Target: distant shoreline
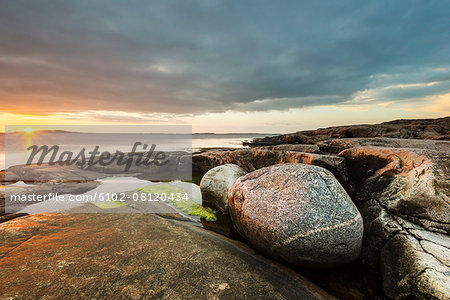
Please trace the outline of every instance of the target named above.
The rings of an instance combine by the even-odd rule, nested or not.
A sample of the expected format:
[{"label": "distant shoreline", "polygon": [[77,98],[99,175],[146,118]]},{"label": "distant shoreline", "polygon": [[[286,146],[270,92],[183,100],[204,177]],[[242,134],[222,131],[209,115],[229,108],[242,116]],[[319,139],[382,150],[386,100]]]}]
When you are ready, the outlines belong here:
[{"label": "distant shoreline", "polygon": [[[191,135],[195,136],[200,135],[208,135],[223,136],[240,135],[244,136],[251,135],[266,136],[281,135],[281,133],[254,133],[250,132],[226,133],[201,132],[195,133],[175,133],[153,132],[81,132],[77,131],[55,130],[35,130],[34,133],[51,133],[74,134],[152,134],[159,135],[157,134],[172,135]],[[22,134],[22,131],[13,131],[9,132],[0,132],[0,135],[4,135],[5,133],[10,134]]]}]

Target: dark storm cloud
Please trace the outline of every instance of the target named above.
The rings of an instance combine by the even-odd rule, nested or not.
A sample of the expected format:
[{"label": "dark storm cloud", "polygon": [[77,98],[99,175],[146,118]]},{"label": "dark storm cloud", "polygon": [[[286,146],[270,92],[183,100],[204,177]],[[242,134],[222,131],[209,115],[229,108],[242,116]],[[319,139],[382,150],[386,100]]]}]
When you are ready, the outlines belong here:
[{"label": "dark storm cloud", "polygon": [[[0,97],[3,110],[26,113],[69,112],[91,110],[179,113],[194,113],[233,110],[268,110],[341,103],[353,99],[365,90],[373,91],[372,95],[383,95],[371,101],[401,100],[448,92],[450,75],[450,3],[446,1],[228,1],[38,1],[0,0]],[[427,83],[435,81],[441,83],[427,86],[388,87],[397,84]]]}]

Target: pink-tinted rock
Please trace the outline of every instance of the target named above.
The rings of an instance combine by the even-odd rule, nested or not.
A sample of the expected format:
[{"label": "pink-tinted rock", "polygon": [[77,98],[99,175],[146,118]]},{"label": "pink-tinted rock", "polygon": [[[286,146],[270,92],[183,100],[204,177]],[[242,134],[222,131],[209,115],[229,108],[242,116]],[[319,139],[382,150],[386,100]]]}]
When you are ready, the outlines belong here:
[{"label": "pink-tinted rock", "polygon": [[35,299],[39,298],[66,299],[102,298],[115,299],[148,299],[152,298],[175,299],[234,299],[238,298],[255,299],[268,298],[279,299],[334,299],[298,274],[274,262],[255,255],[253,251],[243,244],[210,233],[205,230],[149,214],[78,214],[45,214],[23,217],[0,224],[0,267],[2,278],[0,298]]},{"label": "pink-tinted rock", "polygon": [[361,217],[357,209],[343,188],[330,172],[320,167],[302,164],[281,164],[260,169],[239,178],[233,185],[228,196],[230,214],[234,225],[238,232],[260,251],[279,260],[298,266],[321,268],[338,266],[354,261],[359,255],[362,240],[363,226]]}]

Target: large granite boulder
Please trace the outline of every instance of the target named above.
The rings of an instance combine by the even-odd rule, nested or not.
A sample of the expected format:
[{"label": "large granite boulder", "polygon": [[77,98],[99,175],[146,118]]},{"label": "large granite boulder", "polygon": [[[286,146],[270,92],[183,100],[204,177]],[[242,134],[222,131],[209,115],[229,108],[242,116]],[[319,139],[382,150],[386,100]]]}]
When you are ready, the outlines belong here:
[{"label": "large granite boulder", "polygon": [[248,240],[255,248],[268,255],[277,259],[297,266],[314,267],[332,267],[348,263],[358,258],[362,244],[363,225],[360,213],[347,194],[344,189],[330,172],[320,167],[302,164],[282,164],[260,169],[239,178],[233,185],[228,196],[230,214],[234,225],[240,234]]},{"label": "large granite boulder", "polygon": [[78,299],[82,298],[123,299],[275,299],[334,299],[298,274],[274,262],[257,255],[243,244],[210,233],[205,230],[176,221],[164,219],[151,214],[42,214],[19,218],[0,224],[0,268],[2,277],[0,299]]},{"label": "large granite boulder", "polygon": [[247,172],[237,165],[233,164],[226,164],[214,168],[208,171],[203,177],[200,183],[200,187],[202,196],[202,205],[208,207],[218,210],[223,213],[228,213],[228,193],[233,183],[241,176],[245,175]]},{"label": "large granite boulder", "polygon": [[385,293],[392,298],[450,299],[450,237],[450,159],[448,150],[428,150],[434,142],[430,141],[430,145],[424,149],[412,149],[377,147],[358,147],[341,151],[340,156],[346,158],[352,185],[355,189],[354,194],[364,220],[365,235],[361,257],[363,262],[381,271]]}]

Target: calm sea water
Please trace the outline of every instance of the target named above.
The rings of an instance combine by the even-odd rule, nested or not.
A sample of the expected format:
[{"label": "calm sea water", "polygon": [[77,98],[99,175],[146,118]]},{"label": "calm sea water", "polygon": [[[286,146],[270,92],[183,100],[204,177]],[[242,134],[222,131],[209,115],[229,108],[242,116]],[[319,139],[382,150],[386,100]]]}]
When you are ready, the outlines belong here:
[{"label": "calm sea water", "polygon": [[[95,146],[99,146],[99,152],[107,151],[113,153],[117,151],[127,152],[131,152],[133,145],[137,142],[144,144],[155,144],[157,151],[191,150],[195,152],[202,148],[218,147],[223,148],[239,148],[244,147],[242,143],[257,137],[263,137],[272,134],[209,134],[211,133],[186,135],[187,134],[141,134],[83,133],[61,132],[41,132],[21,133],[8,133],[5,137],[5,142],[0,144],[1,155],[0,160],[0,168],[4,169],[14,165],[25,164],[29,155],[26,148],[32,145],[40,146],[45,145],[52,146],[57,144],[60,148],[59,153],[66,151],[77,153],[83,148],[88,152],[93,150]],[[141,147],[137,147],[137,151],[145,151]]]}]

